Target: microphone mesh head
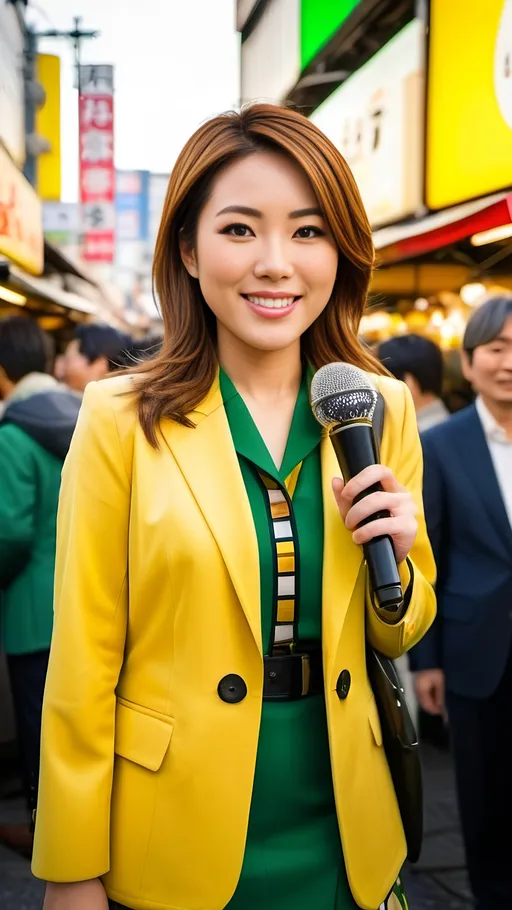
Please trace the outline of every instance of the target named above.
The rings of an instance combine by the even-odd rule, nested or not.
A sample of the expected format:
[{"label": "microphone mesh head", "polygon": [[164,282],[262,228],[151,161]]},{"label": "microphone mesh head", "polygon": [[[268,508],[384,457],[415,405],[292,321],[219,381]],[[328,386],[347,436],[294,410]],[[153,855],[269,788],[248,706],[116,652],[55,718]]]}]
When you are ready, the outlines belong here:
[{"label": "microphone mesh head", "polygon": [[328,427],[348,421],[364,418],[372,420],[377,400],[377,393],[368,374],[362,370],[350,364],[341,362],[329,364],[319,369],[313,378],[311,385],[311,405],[316,419],[323,425]]}]

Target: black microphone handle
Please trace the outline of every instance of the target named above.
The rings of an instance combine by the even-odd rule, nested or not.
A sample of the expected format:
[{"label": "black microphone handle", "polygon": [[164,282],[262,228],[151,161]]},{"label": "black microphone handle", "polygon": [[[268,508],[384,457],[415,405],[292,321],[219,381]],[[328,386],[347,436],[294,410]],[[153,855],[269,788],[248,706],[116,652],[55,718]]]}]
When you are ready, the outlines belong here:
[{"label": "black microphone handle", "polygon": [[[391,538],[386,535],[377,537],[363,545],[363,550],[369,569],[370,580],[377,605],[382,609],[394,612],[399,610],[403,601],[403,595],[397,563]],[[369,423],[350,423],[334,429],[329,433],[345,483],[368,466],[378,463],[377,449],[373,429]],[[366,489],[354,499],[354,503],[374,492],[383,490],[381,484],[377,483]],[[389,512],[381,510],[366,519],[360,524],[365,524],[376,519],[389,517]]]}]

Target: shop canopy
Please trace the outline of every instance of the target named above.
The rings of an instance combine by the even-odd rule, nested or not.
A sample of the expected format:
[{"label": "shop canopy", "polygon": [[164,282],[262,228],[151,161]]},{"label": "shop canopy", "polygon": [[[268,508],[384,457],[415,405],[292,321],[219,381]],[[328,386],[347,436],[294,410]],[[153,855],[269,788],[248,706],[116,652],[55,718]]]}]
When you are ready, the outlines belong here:
[{"label": "shop canopy", "polygon": [[411,223],[383,228],[374,232],[374,243],[380,265],[391,264],[426,255],[455,244],[481,232],[489,231],[512,222],[512,191],[487,197],[432,214]]}]

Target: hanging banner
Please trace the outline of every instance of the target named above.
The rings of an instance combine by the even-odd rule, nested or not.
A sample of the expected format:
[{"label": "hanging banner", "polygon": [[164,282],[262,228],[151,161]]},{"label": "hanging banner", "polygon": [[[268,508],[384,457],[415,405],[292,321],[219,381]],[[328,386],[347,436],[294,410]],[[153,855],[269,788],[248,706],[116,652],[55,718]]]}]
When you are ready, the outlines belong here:
[{"label": "hanging banner", "polygon": [[113,66],[108,65],[80,66],[79,115],[80,153],[80,201],[84,242],[83,259],[95,262],[113,262],[115,255],[115,196]]}]

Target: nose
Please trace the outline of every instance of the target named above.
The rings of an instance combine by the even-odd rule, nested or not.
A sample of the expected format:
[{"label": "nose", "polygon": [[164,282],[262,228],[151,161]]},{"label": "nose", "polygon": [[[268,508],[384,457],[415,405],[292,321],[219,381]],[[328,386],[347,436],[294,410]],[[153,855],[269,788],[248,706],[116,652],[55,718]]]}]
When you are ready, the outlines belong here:
[{"label": "nose", "polygon": [[254,266],[254,274],[257,279],[268,279],[274,282],[293,277],[294,273],[294,265],[287,251],[287,243],[278,238],[269,239],[260,251],[259,257]]}]

